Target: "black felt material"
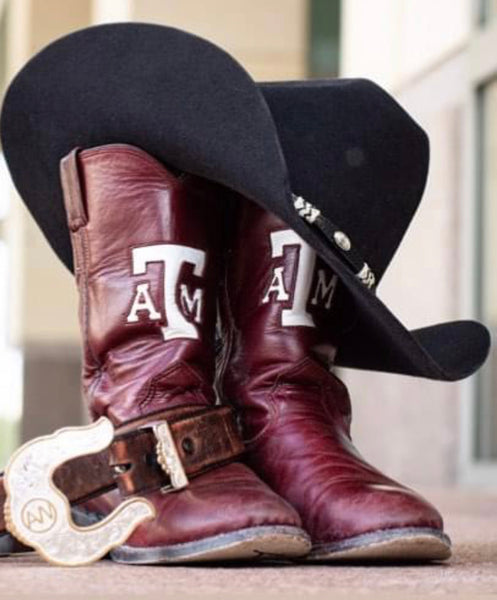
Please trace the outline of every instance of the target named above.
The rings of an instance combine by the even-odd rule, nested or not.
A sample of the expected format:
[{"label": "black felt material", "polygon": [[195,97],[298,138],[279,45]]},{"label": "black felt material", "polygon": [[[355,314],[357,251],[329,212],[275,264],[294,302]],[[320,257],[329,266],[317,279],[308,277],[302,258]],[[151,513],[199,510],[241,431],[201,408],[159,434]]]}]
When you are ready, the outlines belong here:
[{"label": "black felt material", "polygon": [[292,191],[317,207],[347,234],[371,267],[379,280],[384,272],[406,230],[421,199],[426,180],[429,154],[427,135],[386,92],[370,81],[357,79],[343,80],[275,83],[262,84],[261,89],[272,113],[290,174]]},{"label": "black felt material", "polygon": [[229,55],[207,41],[172,28],[143,24],[114,24],[90,28],[69,35],[53,43],[31,60],[13,81],[6,95],[1,118],[1,139],[15,185],[55,251],[71,269],[72,256],[59,179],[59,161],[76,146],[89,147],[112,143],[127,143],[143,148],[163,162],[232,187],[248,197],[284,202],[289,195],[287,172],[269,110],[249,76]]},{"label": "black felt material", "polygon": [[229,55],[207,41],[178,30],[155,25],[130,23],[99,26],[76,32],[51,44],[23,68],[8,89],[1,116],[1,138],[9,168],[19,193],[59,257],[72,269],[72,258],[59,178],[59,160],[75,147],[86,148],[111,143],[126,143],[138,146],[170,166],[214,180],[246,196],[282,218],[333,268],[343,283],[347,305],[346,323],[353,322],[339,345],[338,364],[407,374],[452,381],[468,375],[480,366],[488,353],[489,337],[485,327],[473,322],[446,323],[410,333],[377,297],[358,280],[331,239],[299,216],[292,204],[291,189],[318,207],[323,215],[342,228],[380,280],[421,201],[428,165],[428,145],[425,133],[389,95],[369,81],[357,80],[276,83],[257,85]]}]

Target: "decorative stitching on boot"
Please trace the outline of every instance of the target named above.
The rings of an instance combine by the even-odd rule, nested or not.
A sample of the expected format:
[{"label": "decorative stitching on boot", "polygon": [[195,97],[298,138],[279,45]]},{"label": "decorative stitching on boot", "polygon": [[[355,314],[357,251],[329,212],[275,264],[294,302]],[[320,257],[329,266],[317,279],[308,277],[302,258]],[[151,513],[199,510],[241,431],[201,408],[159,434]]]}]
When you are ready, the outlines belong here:
[{"label": "decorative stitching on boot", "polygon": [[[193,396],[194,400],[201,400],[209,406],[208,389],[202,376],[197,370],[187,363],[180,361],[162,372],[149,379],[138,393],[136,399],[141,411],[143,411],[151,404],[161,404],[165,402],[170,402],[173,397],[182,395],[185,399],[189,395]],[[182,373],[191,381],[185,384],[182,380],[175,382],[175,378]]]}]

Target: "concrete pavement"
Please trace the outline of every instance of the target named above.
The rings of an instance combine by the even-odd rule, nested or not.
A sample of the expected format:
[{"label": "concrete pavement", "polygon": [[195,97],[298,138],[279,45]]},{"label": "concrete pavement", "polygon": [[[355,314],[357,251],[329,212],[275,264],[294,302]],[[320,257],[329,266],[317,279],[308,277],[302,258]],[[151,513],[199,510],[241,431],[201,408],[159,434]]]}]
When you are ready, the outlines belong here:
[{"label": "concrete pavement", "polygon": [[449,563],[425,566],[290,565],[278,566],[148,567],[121,566],[104,560],[93,566],[74,569],[52,567],[32,555],[16,558],[8,558],[0,560],[0,598],[77,598],[81,597],[119,599],[131,597],[189,600],[195,598],[222,600],[240,598],[298,599],[325,598],[405,598],[449,595],[454,598],[497,598],[497,493],[477,493],[457,491],[430,492],[425,490],[425,494],[440,508],[445,517],[446,528],[454,543],[454,555]]}]

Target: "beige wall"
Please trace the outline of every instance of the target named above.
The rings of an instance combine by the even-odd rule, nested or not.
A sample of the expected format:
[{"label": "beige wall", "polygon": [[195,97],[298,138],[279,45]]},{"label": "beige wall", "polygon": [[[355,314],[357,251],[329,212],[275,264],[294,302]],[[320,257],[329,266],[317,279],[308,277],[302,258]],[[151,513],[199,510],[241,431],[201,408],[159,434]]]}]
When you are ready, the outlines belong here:
[{"label": "beige wall", "polygon": [[[19,198],[13,193],[12,208],[2,231],[9,246],[10,277],[9,286],[9,342],[23,350],[23,371],[16,376],[10,374],[11,395],[16,390],[23,390],[23,422],[19,429],[14,418],[11,427],[15,434],[12,438],[12,445],[19,444],[18,434],[22,440],[49,432],[57,427],[79,423],[82,419],[79,376],[79,339],[77,319],[77,299],[72,278],[55,256]],[[33,54],[55,38],[89,24],[91,16],[89,0],[10,0],[8,6],[7,47],[7,73],[11,78]],[[6,457],[10,450],[4,447]]]},{"label": "beige wall", "polygon": [[[345,2],[343,75],[361,75],[377,80],[387,87],[428,133],[430,140],[430,168],[427,188],[419,210],[379,289],[379,295],[401,320],[413,328],[448,320],[472,317],[467,297],[472,293],[469,279],[461,274],[467,262],[464,234],[472,225],[467,219],[468,205],[473,202],[472,191],[468,185],[473,165],[468,159],[467,150],[473,143],[467,127],[471,109],[469,90],[469,46],[471,27],[471,3],[467,0],[374,0],[353,0]],[[405,377],[349,371],[345,375],[353,395],[355,408],[354,433],[359,448],[369,460],[404,481],[434,485],[452,484],[459,480],[463,427],[470,427],[470,421],[462,422],[468,399],[464,397],[467,384],[447,384]],[[372,52],[364,52],[365,43]]]},{"label": "beige wall", "polygon": [[393,89],[442,60],[467,41],[471,31],[473,0],[344,0],[342,25],[343,37],[341,64],[341,71],[344,76],[368,76],[389,89]]},{"label": "beige wall", "polygon": [[132,16],[135,21],[152,21],[184,29],[201,36],[219,45],[240,61],[256,80],[266,80],[301,78],[305,76],[307,33],[307,0],[210,0],[206,3],[195,0],[135,0]]}]

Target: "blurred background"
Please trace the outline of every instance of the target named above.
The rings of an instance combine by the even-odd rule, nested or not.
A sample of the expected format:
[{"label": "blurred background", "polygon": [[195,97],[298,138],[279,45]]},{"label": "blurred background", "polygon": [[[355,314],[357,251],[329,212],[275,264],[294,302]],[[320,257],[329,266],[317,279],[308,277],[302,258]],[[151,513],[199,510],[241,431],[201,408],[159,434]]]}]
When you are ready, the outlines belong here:
[{"label": "blurred background", "polygon": [[[431,144],[430,177],[424,201],[378,292],[407,326],[416,327],[452,319],[479,318],[497,332],[497,54],[497,0],[223,0],[0,0],[0,98],[13,76],[31,56],[49,42],[73,30],[103,22],[134,20],[172,25],[198,34],[218,44],[240,61],[256,80],[267,80],[357,76],[371,78],[391,92],[429,133]],[[76,295],[72,278],[55,257],[13,190],[0,152],[0,468],[18,443],[64,425],[77,424],[86,418],[79,391],[80,354]],[[480,375],[456,384],[430,382],[406,377],[348,371],[341,373],[351,388],[354,412],[354,437],[359,448],[368,460],[406,483],[447,488],[454,486],[497,487],[497,358],[495,350]]]}]

